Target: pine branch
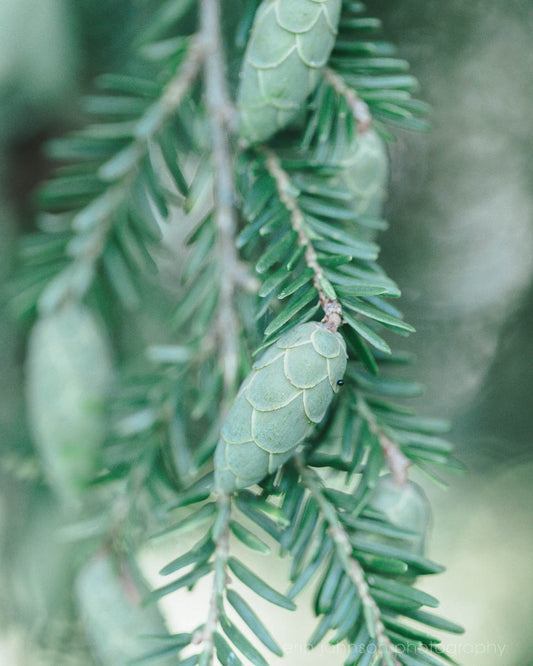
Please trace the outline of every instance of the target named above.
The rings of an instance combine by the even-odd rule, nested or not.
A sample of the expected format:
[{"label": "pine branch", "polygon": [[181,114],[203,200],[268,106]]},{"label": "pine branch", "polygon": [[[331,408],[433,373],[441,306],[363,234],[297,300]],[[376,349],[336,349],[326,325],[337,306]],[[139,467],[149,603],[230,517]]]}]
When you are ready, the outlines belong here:
[{"label": "pine branch", "polygon": [[[239,261],[235,245],[236,219],[234,206],[235,190],[233,179],[233,164],[228,135],[232,110],[225,68],[225,57],[222,41],[219,0],[201,0],[200,7],[201,33],[206,43],[207,53],[205,64],[205,95],[213,142],[214,190],[214,217],[218,235],[218,248],[220,259],[220,284],[217,325],[220,340],[224,387],[223,400],[220,411],[224,411],[227,400],[233,394],[238,370],[238,324],[234,304],[235,291],[239,278]],[[231,506],[229,494],[220,493],[217,502],[218,511],[217,520],[213,529],[213,538],[215,542],[214,563],[214,576],[208,615],[204,626],[194,637],[192,643],[202,645],[198,666],[208,666],[212,664],[215,647],[215,635],[217,631],[226,587],[226,571],[229,554],[229,526]]]},{"label": "pine branch", "polygon": [[295,456],[295,463],[303,483],[307,488],[317,503],[329,527],[328,531],[335,545],[336,551],[345,572],[356,588],[362,605],[368,631],[371,637],[375,638],[380,653],[387,663],[396,666],[400,666],[400,662],[395,657],[395,649],[386,633],[380,610],[372,596],[362,566],[352,557],[352,547],[348,536],[333,504],[324,496],[322,484],[317,474],[308,467],[301,456]]},{"label": "pine branch", "polygon": [[225,69],[225,58],[222,42],[220,18],[220,8],[218,0],[202,0],[200,5],[202,34],[207,46],[207,55],[205,65],[205,91],[213,144],[213,157],[215,173],[215,220],[217,228],[219,249],[221,260],[220,271],[221,275],[218,311],[218,331],[221,341],[221,352],[225,392],[226,399],[233,391],[237,375],[238,357],[238,326],[234,308],[234,295],[239,272],[239,262],[235,245],[236,219],[234,207],[235,193],[233,178],[233,162],[228,137],[232,112]]},{"label": "pine branch", "polygon": [[135,124],[131,143],[100,166],[97,173],[98,178],[105,188],[104,192],[75,214],[71,225],[76,235],[67,246],[67,252],[72,258],[71,264],[48,285],[38,301],[42,312],[50,312],[68,300],[80,300],[89,288],[94,277],[96,264],[101,258],[118,213],[125,205],[142,163],[149,155],[154,140],[178,109],[199,73],[206,54],[205,43],[198,37],[193,37],[184,59],[175,75],[165,87],[160,97],[146,110]]},{"label": "pine branch", "polygon": [[[153,366],[144,377],[129,378],[115,406],[121,418],[113,424],[100,482],[121,480],[122,494],[113,502],[111,531],[120,530],[127,548],[134,549],[128,530],[165,534],[208,527],[199,542],[162,569],[164,575],[187,571],[150,595],[153,601],[214,574],[204,622],[194,633],[172,636],[158,654],[178,654],[187,645],[197,652],[179,663],[210,666],[216,657],[224,666],[241,663],[232,646],[256,666],[268,666],[264,657],[226,614],[227,601],[262,644],[279,656],[282,651],[245,600],[229,587],[228,569],[251,591],[285,609],[295,610],[292,598],[315,577],[320,580],[314,607],[321,620],[309,643],[312,648],[331,630],[337,631],[331,642],[352,642],[348,665],[374,656],[392,666],[404,662],[401,646],[417,644],[411,663],[426,663],[423,650],[433,651],[436,639],[401,623],[406,619],[437,627],[452,625],[418,609],[438,602],[412,586],[413,577],[442,570],[423,556],[426,513],[417,524],[394,522],[378,493],[386,461],[401,492],[414,486],[407,481],[408,465],[450,465],[451,446],[439,437],[443,424],[418,417],[392,400],[415,396],[418,385],[389,378],[382,371],[387,360],[397,360],[382,332],[408,333],[413,330],[386,298],[401,294],[378,264],[377,232],[387,227],[381,216],[386,170],[386,152],[375,130],[386,133],[380,121],[417,128],[425,106],[410,97],[416,83],[389,43],[364,37],[379,29],[379,21],[360,17],[362,4],[335,0],[309,4],[309,11],[328,17],[328,25],[312,21],[304,37],[289,0],[266,1],[255,17],[260,24],[245,58],[236,106],[284,133],[273,145],[254,148],[235,121],[226,70],[226,44],[231,62],[238,54],[230,40],[223,44],[220,0],[166,0],[146,33],[163,41],[142,45],[141,53],[158,65],[167,85],[121,79],[117,95],[92,99],[92,107],[112,113],[113,122],[94,125],[59,147],[74,162],[81,153],[81,166],[57,178],[43,193],[53,211],[74,215],[74,240],[63,226],[50,243],[41,243],[39,258],[70,254],[73,260],[40,299],[43,312],[89,292],[100,258],[111,284],[129,300],[128,274],[150,262],[148,251],[171,204],[181,203],[191,222],[180,279],[181,297],[172,319],[160,319],[173,336],[179,327],[179,344],[151,348]],[[229,553],[233,536],[252,550],[267,553],[269,546],[255,533],[260,528],[292,556],[290,593],[283,595]],[[270,44],[261,41],[262,29],[270,24],[271,35],[301,46],[291,65],[289,45],[287,62],[270,61]],[[241,366],[250,366],[250,350],[261,341],[269,350],[257,360],[230,411]],[[290,129],[282,102],[299,108],[314,87],[309,107]],[[325,487],[313,466],[324,468],[351,489],[343,491]],[[287,67],[296,84],[277,108],[266,90],[277,93],[287,79]],[[194,15],[201,27],[192,37],[181,37],[179,21]],[[251,260],[262,280],[258,299],[243,291],[257,287],[247,270]],[[180,172],[181,161],[199,166],[190,185]],[[157,528],[142,524],[141,496]],[[236,188],[242,196],[243,229],[238,229]],[[327,332],[316,321],[296,327],[314,317],[322,306]],[[292,463],[288,459],[306,440],[310,447]],[[257,2],[243,11],[250,26]],[[261,495],[245,489],[255,481],[262,486]],[[235,508],[247,518],[246,525],[230,514]],[[299,74],[305,74],[306,88],[298,88]],[[242,78],[251,86],[242,94]],[[164,182],[170,174],[173,193]],[[203,86],[192,87],[201,75]]]},{"label": "pine branch", "polygon": [[363,134],[369,130],[372,124],[372,116],[368,106],[363,100],[359,98],[356,91],[345,83],[342,77],[330,68],[326,67],[324,71],[324,78],[333,88],[337,94],[343,96],[347,103],[348,107],[357,123],[357,129],[358,133]]},{"label": "pine branch", "polygon": [[397,442],[389,437],[380,426],[375,415],[369,407],[360,391],[357,395],[357,410],[362,417],[366,421],[371,432],[375,434],[383,451],[386,460],[396,482],[401,486],[406,484],[408,477],[408,470],[410,466],[410,461],[403,453]]},{"label": "pine branch", "polygon": [[294,189],[291,184],[288,174],[284,170],[278,157],[272,150],[267,149],[265,163],[268,171],[275,180],[278,193],[281,201],[289,213],[291,226],[298,236],[298,243],[304,250],[305,264],[313,271],[313,283],[318,293],[320,303],[324,313],[323,322],[329,330],[336,331],[342,321],[342,307],[337,299],[328,297],[324,290],[324,284],[326,280],[323,270],[319,263],[316,251],[306,230],[305,217],[296,199],[293,195]]},{"label": "pine branch", "polygon": [[231,509],[229,496],[221,494],[218,499],[218,512],[217,519],[213,528],[213,538],[215,542],[214,561],[214,576],[212,589],[207,618],[202,628],[195,633],[192,640],[192,644],[202,646],[198,666],[208,666],[212,664],[215,646],[215,634],[218,629],[220,614],[222,609],[224,593],[226,588],[226,572],[229,555],[229,525]]}]

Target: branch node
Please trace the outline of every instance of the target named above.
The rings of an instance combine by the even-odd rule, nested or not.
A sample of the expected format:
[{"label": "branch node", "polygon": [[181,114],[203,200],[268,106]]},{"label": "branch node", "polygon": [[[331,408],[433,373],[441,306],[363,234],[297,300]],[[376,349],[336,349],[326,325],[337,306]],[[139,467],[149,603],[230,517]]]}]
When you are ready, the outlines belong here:
[{"label": "branch node", "polygon": [[327,298],[321,302],[325,315],[322,321],[327,329],[335,333],[342,322],[342,308],[339,301]]}]

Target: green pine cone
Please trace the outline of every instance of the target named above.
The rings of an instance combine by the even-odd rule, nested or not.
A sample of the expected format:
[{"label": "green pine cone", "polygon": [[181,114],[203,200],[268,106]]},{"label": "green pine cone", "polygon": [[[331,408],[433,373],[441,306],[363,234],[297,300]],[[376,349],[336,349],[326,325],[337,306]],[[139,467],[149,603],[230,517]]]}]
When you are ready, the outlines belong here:
[{"label": "green pine cone", "polygon": [[221,430],[221,436],[215,454],[215,487],[217,491],[230,492],[253,485],[274,471],[294,454],[296,448],[310,433],[315,425],[322,421],[345,372],[347,355],[344,341],[340,333],[333,333],[317,322],[308,322],[295,327],[279,338],[255,363],[251,372],[241,386],[231,409]]},{"label": "green pine cone", "polygon": [[100,454],[104,436],[103,407],[111,376],[111,361],[107,341],[90,310],[80,305],[69,305],[39,320],[33,329],[30,337],[26,373],[26,391],[29,420],[35,444],[42,460],[44,471],[51,486],[65,501],[75,501],[83,488],[93,477],[98,468]]},{"label": "green pine cone", "polygon": [[240,135],[251,143],[264,141],[292,120],[318,82],[321,70],[326,64],[334,44],[341,10],[341,0],[263,0],[256,13],[250,39],[246,50],[240,75],[241,79],[237,99],[240,116]]},{"label": "green pine cone", "polygon": [[345,158],[339,162],[345,168],[339,177],[354,197],[354,212],[358,215],[373,218],[381,218],[388,178],[388,158],[384,142],[374,130],[370,129],[363,133],[358,134]]},{"label": "green pine cone", "polygon": [[425,550],[425,543],[430,520],[430,510],[428,501],[421,487],[413,482],[409,481],[404,485],[399,485],[390,474],[379,477],[368,506],[382,513],[393,526],[413,533],[413,538],[399,539],[382,536],[378,539],[382,543],[401,548],[413,554],[423,555]]},{"label": "green pine cone", "polygon": [[[136,599],[137,590],[131,588],[131,582],[121,577],[114,562],[109,555],[100,555],[87,562],[78,575],[75,587],[76,599],[82,623],[90,645],[101,666],[127,666],[158,648],[158,643],[154,641],[153,636],[165,637],[168,633],[163,618],[154,603],[143,607],[141,598]],[[176,657],[172,656],[156,662],[164,666],[176,665]],[[147,588],[140,593],[148,592]]]}]

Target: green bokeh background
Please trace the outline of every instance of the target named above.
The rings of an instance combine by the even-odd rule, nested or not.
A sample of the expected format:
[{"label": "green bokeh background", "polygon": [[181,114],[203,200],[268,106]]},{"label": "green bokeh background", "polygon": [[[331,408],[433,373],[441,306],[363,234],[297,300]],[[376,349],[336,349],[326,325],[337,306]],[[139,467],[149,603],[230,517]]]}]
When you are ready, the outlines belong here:
[{"label": "green bokeh background", "polygon": [[[533,393],[533,156],[533,96],[533,5],[520,0],[449,0],[371,0],[369,10],[384,19],[387,36],[398,44],[400,56],[408,59],[421,84],[421,97],[432,104],[434,131],[429,135],[400,134],[390,147],[392,174],[387,213],[391,229],[383,237],[382,263],[403,290],[401,306],[418,333],[402,343],[419,357],[412,373],[428,387],[418,406],[421,412],[452,418],[458,457],[468,465],[469,475],[451,478],[449,492],[427,487],[436,512],[429,554],[449,567],[447,573],[423,585],[442,600],[442,613],[466,626],[465,636],[444,639],[449,651],[462,664],[525,666],[533,663],[533,582],[532,555]],[[17,237],[32,228],[31,191],[50,167],[41,156],[42,140],[79,122],[76,100],[97,72],[130,67],[129,44],[152,6],[147,0],[0,0],[0,282],[5,280],[11,270]],[[38,633],[39,616],[62,604],[51,589],[42,590],[42,576],[61,578],[64,568],[52,544],[54,528],[41,493],[19,477],[32,474],[31,463],[14,475],[9,469],[14,455],[25,458],[31,452],[22,399],[23,365],[26,331],[0,308],[0,451],[5,461],[0,469],[0,581],[11,570],[11,588],[30,597],[18,615],[26,636]],[[316,665],[335,656],[299,650],[296,634],[304,641],[310,630],[310,614],[290,619],[265,608],[274,633],[277,625],[293,641],[294,652],[285,663]],[[41,664],[18,627],[0,630],[0,665]],[[13,568],[13,544],[27,538],[24,566]],[[9,595],[0,583],[0,621],[10,605]],[[158,555],[148,552],[145,559],[148,573]],[[44,552],[40,568],[32,563],[35,550]]]}]

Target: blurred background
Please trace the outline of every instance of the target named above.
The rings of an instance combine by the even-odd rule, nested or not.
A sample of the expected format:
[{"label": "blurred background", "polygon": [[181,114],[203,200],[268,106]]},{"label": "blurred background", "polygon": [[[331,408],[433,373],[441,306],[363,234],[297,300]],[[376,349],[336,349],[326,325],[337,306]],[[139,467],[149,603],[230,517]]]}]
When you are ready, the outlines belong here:
[{"label": "blurred background", "polygon": [[[383,237],[383,265],[402,288],[401,308],[418,333],[400,344],[417,354],[417,364],[408,371],[428,387],[417,403],[421,413],[452,418],[458,457],[468,466],[468,474],[450,478],[447,493],[422,481],[436,510],[429,555],[449,568],[447,573],[422,585],[442,600],[442,614],[466,626],[464,636],[443,638],[448,652],[463,664],[526,666],[533,664],[533,566],[533,483],[533,183],[533,47],[533,5],[525,0],[448,0],[370,0],[369,11],[383,19],[387,36],[396,43],[421,83],[420,97],[432,104],[434,130],[430,135],[400,134],[390,149],[392,172],[387,212],[392,227]],[[76,101],[96,73],[127,67],[129,46],[147,9],[143,0],[0,0],[0,282],[6,280],[12,267],[17,237],[33,228],[31,192],[50,168],[42,155],[42,141],[79,123]],[[22,388],[26,327],[13,321],[3,307],[0,311],[0,453],[4,453],[0,476],[0,555],[3,561],[0,589],[0,631],[0,665],[6,666],[45,664],[30,645],[49,609],[62,606],[49,588],[32,596],[14,624],[8,610],[12,606],[1,580],[12,564],[12,543],[28,541],[22,555],[26,565],[13,573],[10,589],[41,590],[43,570],[60,577],[63,563],[50,556],[50,569],[34,567],[35,551],[46,561],[53,526],[40,493],[37,510],[30,463],[19,465],[32,452],[25,422]],[[284,664],[322,664],[327,655],[297,650],[310,632],[311,614],[290,618],[266,608],[273,633],[284,631],[297,651]],[[158,554],[146,553],[147,574]],[[74,653],[61,663],[81,663]],[[201,589],[189,611],[201,604]],[[279,580],[283,580],[284,565],[280,565]]]}]

